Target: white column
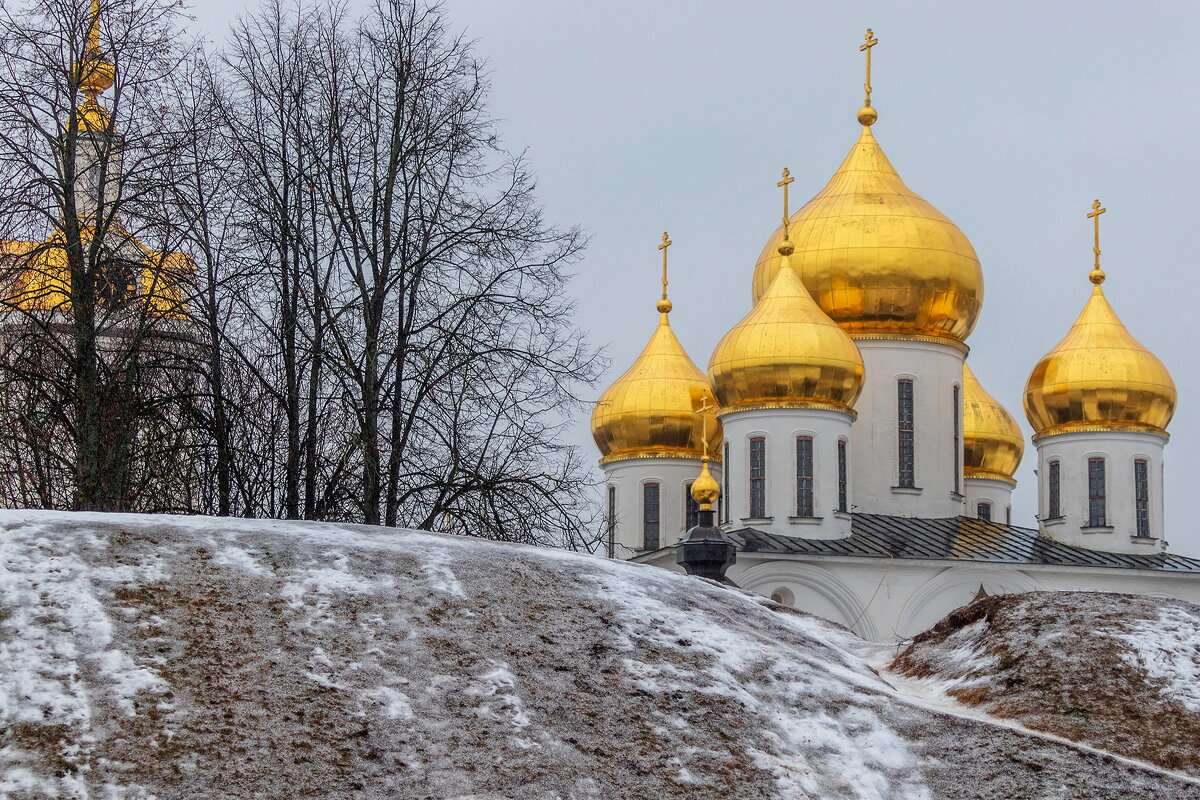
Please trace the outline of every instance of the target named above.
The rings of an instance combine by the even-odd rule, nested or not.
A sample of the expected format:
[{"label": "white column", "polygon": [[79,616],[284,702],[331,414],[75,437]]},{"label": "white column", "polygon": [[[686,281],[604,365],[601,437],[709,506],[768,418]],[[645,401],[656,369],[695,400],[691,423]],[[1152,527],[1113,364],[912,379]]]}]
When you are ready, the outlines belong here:
[{"label": "white column", "polygon": [[[1065,433],[1043,437],[1037,441],[1038,461],[1039,518],[1041,529],[1048,535],[1063,542],[1104,551],[1143,554],[1164,552],[1163,451],[1167,437],[1152,433],[1099,431]],[[1093,525],[1090,517],[1089,464],[1090,459],[1103,459],[1104,525]],[[1138,536],[1136,474],[1138,461],[1144,461],[1147,479],[1148,536]],[[1056,509],[1051,497],[1052,463],[1058,463],[1058,501]]]},{"label": "white column", "polygon": [[1011,502],[1015,481],[1008,481],[995,478],[965,478],[964,483],[964,504],[963,515],[973,518],[980,518],[980,504],[986,504],[990,507],[991,521],[1002,524],[1011,524]]},{"label": "white column", "polygon": [[[687,489],[700,473],[701,463],[700,459],[677,458],[636,458],[607,463],[602,466],[606,479],[603,501],[606,518],[609,510],[609,489],[615,490],[615,517],[613,528],[614,557],[629,558],[646,551],[644,538],[645,496],[644,484],[655,483],[659,485],[659,548],[677,544],[685,533]],[[721,464],[710,461],[710,471],[719,483],[722,479]]]},{"label": "white column", "polygon": [[[852,461],[852,481],[855,492],[853,511],[930,518],[957,516],[963,511],[962,460],[962,367],[967,347],[953,342],[855,336],[855,340],[864,359],[865,375],[863,390],[854,407],[859,416],[853,427],[852,444],[860,457]],[[914,486],[900,486],[898,382],[903,379],[913,382],[914,428]],[[958,414],[954,414],[954,387],[958,387]]]},{"label": "white column", "polygon": [[[850,467],[854,462],[851,440],[851,415],[836,410],[780,408],[730,412],[720,416],[728,446],[728,460],[723,466],[729,478],[724,529],[731,530],[747,527],[785,536],[832,539],[850,536],[850,508],[854,501],[850,491]],[[797,460],[797,437],[812,438],[813,466],[813,516],[799,516]],[[764,441],[766,464],[765,487],[765,515],[751,516],[750,498],[751,490],[750,456],[751,440],[761,437]],[[844,442],[847,462],[846,510],[839,510],[838,441]]]}]

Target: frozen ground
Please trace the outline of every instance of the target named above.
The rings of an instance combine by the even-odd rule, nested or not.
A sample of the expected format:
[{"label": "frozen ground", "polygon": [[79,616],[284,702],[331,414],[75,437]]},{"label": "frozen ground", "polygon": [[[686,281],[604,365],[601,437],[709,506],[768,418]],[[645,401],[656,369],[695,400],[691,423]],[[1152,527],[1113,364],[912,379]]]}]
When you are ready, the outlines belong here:
[{"label": "frozen ground", "polygon": [[[735,591],[656,568],[531,548],[418,533],[326,524],[0,511],[0,800],[34,798],[149,799],[284,798],[598,800],[679,798],[912,800],[932,798],[1057,800],[1138,796],[1200,799],[1200,782],[1173,772],[992,721],[943,694],[958,677],[884,680],[875,670],[894,651],[861,642],[840,628]],[[956,670],[998,668],[973,642],[988,632],[973,629],[951,645]],[[1153,656],[1155,687],[1195,687],[1187,662]],[[1188,636],[1186,616],[1119,632],[1141,641]],[[1138,645],[1130,644],[1124,665],[1141,671]]]},{"label": "frozen ground", "polygon": [[951,696],[994,717],[1004,717],[1027,727],[1200,778],[1200,606],[1173,599],[1096,593],[1044,592],[987,598],[960,609],[906,646],[889,668],[917,680],[911,686]]}]

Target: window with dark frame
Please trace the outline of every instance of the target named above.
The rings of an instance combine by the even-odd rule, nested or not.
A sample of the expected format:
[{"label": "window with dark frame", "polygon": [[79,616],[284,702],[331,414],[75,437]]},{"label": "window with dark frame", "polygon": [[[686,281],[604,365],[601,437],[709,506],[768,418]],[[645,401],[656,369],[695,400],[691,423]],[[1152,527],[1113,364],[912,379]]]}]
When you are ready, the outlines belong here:
[{"label": "window with dark frame", "polygon": [[1102,527],[1107,525],[1106,514],[1105,479],[1105,459],[1101,457],[1088,458],[1088,527]]},{"label": "window with dark frame", "polygon": [[838,469],[838,510],[842,512],[848,511],[847,450],[847,442],[843,439],[839,439],[837,445]]},{"label": "window with dark frame", "polygon": [[960,464],[960,390],[959,386],[953,386],[953,393],[953,478],[954,493],[961,493],[961,482],[962,470]]},{"label": "window with dark frame", "polygon": [[750,483],[750,518],[760,519],[766,517],[765,502],[765,438],[756,436],[749,441],[750,459],[749,479]]},{"label": "window with dark frame", "polygon": [[643,487],[643,550],[654,550],[659,548],[660,534],[660,487],[658,483],[645,483]]},{"label": "window with dark frame", "polygon": [[914,442],[914,404],[913,383],[912,379],[900,379],[897,384],[898,394],[898,487],[915,487]]},{"label": "window with dark frame", "polygon": [[1137,537],[1150,537],[1148,470],[1148,462],[1144,459],[1136,459],[1134,465],[1136,532]]},{"label": "window with dark frame", "polygon": [[990,503],[984,502],[977,503],[977,518],[983,521],[992,521],[992,507]]},{"label": "window with dark frame", "polygon": [[814,517],[813,450],[813,438],[808,436],[799,436],[796,440],[797,509],[795,514],[799,517]]},{"label": "window with dark frame", "polygon": [[607,524],[607,553],[610,558],[615,556],[616,505],[616,486],[608,486],[608,493]]},{"label": "window with dark frame", "polygon": [[730,485],[730,470],[729,466],[730,446],[728,441],[725,441],[723,451],[723,483],[724,485],[721,500],[722,521],[728,522],[730,518],[730,507],[731,505],[729,493]]},{"label": "window with dark frame", "polygon": [[1048,463],[1048,476],[1047,480],[1048,486],[1048,518],[1053,519],[1062,517],[1061,506],[1060,479],[1060,462],[1055,460]]},{"label": "window with dark frame", "polygon": [[685,523],[684,530],[686,531],[698,525],[698,519],[699,505],[692,496],[692,488],[693,484],[690,482],[684,486],[685,502]]}]

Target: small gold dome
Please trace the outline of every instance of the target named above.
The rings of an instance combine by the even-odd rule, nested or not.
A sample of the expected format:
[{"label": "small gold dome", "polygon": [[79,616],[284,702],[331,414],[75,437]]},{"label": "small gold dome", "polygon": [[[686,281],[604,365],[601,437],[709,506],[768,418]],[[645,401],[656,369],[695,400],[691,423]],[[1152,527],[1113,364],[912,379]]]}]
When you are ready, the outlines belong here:
[{"label": "small gold dome", "polygon": [[1130,334],[1107,301],[1100,284],[1104,277],[1101,272],[1085,307],[1067,334],[1034,368],[1025,387],[1024,404],[1026,415],[1035,432],[1034,439],[1063,432],[1099,430],[1144,431],[1165,434],[1177,401],[1176,387],[1165,365]]},{"label": "small gold dome", "polygon": [[690,494],[701,510],[710,510],[712,505],[717,502],[720,495],[720,486],[710,472],[707,457],[702,462],[701,472],[692,485]]},{"label": "small gold dome", "polygon": [[708,373],[717,401],[724,411],[780,407],[823,407],[853,413],[852,406],[861,391],[864,370],[862,358],[854,341],[820,309],[788,262],[789,256],[782,255],[783,268],[777,270],[770,285],[750,313],[725,335],[715,349],[709,363]]},{"label": "small gold dome", "polygon": [[[591,418],[592,435],[602,454],[601,463],[649,457],[701,458],[705,421],[711,457],[719,459],[719,444],[723,439],[722,429],[711,401],[707,379],[686,353],[670,327],[667,312],[661,312],[659,325],[646,346],[630,368],[603,393],[594,408]],[[710,409],[700,412],[707,399]],[[659,301],[660,307],[668,301]]]},{"label": "small gold dome", "polygon": [[[796,244],[792,264],[818,305],[849,334],[920,335],[964,341],[974,328],[983,300],[983,276],[975,251],[964,234],[932,205],[906,187],[867,127],[863,127],[861,136],[825,188],[790,218],[790,239]],[[755,270],[752,293],[756,301],[764,294],[779,269],[778,247],[783,238],[782,226],[764,247]]]},{"label": "small gold dome", "polygon": [[983,388],[968,365],[963,363],[963,433],[964,477],[969,478],[987,478],[1015,482],[1014,476],[1024,453],[1024,439],[1016,421],[1008,411]]}]

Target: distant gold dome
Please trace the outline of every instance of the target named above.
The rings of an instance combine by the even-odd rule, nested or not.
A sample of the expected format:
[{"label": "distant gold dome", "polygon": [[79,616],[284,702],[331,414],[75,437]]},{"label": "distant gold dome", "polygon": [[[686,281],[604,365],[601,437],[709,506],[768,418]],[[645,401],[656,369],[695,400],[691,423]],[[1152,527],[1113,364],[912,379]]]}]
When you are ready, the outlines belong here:
[{"label": "distant gold dome", "polygon": [[[631,367],[604,392],[595,406],[591,418],[592,435],[602,454],[601,463],[649,457],[701,458],[705,419],[711,458],[719,459],[719,445],[724,436],[705,376],[688,356],[669,325],[670,301],[659,300],[660,323],[648,343]],[[706,399],[710,408],[702,412]]]},{"label": "distant gold dome", "polygon": [[963,427],[964,477],[969,478],[987,478],[1014,482],[1014,476],[1024,453],[1024,441],[1021,431],[1012,415],[983,388],[968,365],[963,365]]},{"label": "distant gold dome", "polygon": [[793,269],[786,266],[777,270],[770,285],[749,314],[724,336],[714,351],[709,363],[708,374],[715,396],[723,411],[784,407],[825,407],[853,414],[852,406],[861,390],[864,371],[862,358],[854,341],[820,309]]},{"label": "distant gold dome", "polygon": [[1165,435],[1177,401],[1176,387],[1165,366],[1129,333],[1108,302],[1100,285],[1104,279],[1104,273],[1096,268],[1090,277],[1095,285],[1083,310],[1065,337],[1037,363],[1026,383],[1024,400],[1025,412],[1037,438],[1070,431],[1114,430],[1155,432]]},{"label": "distant gold dome", "polygon": [[[851,335],[917,335],[965,341],[975,325],[983,300],[983,276],[976,253],[965,235],[931,204],[907,188],[872,135],[870,127],[863,127],[861,136],[825,188],[791,217],[790,237],[796,248],[791,263],[822,310]],[[780,267],[777,250],[783,238],[782,226],[765,245],[754,272],[753,295],[756,302],[764,293]]]}]

